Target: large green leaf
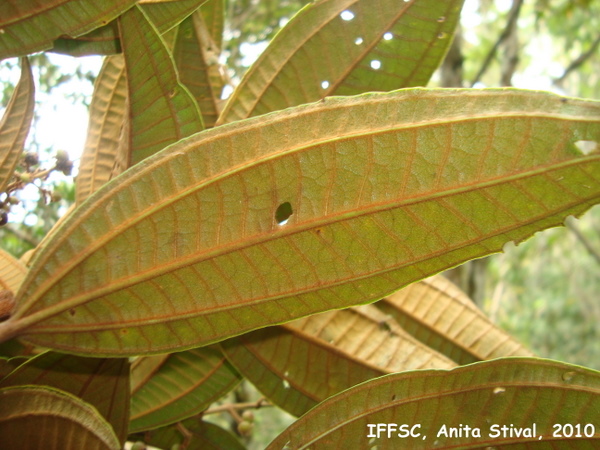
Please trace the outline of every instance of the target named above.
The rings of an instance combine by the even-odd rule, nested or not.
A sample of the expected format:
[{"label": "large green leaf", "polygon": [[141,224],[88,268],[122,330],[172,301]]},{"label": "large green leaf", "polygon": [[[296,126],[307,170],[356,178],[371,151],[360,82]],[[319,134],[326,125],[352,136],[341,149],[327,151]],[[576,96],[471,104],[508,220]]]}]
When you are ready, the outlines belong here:
[{"label": "large green leaf", "polygon": [[12,1],[4,2],[0,5],[0,60],[12,56],[22,56],[31,53],[51,48],[54,40],[60,36],[76,37],[107,24],[135,4],[137,0],[104,0],[100,2],[93,0],[45,0],[41,2],[37,0],[20,0],[16,2]]},{"label": "large green leaf", "polygon": [[451,368],[456,364],[425,346],[403,331],[394,320],[390,320],[372,305],[358,307],[318,314],[276,327],[270,327],[230,339],[222,343],[225,354],[246,379],[250,381],[271,401],[293,415],[300,416],[318,403],[343,390],[369,379],[389,373],[422,368]]},{"label": "large green leaf", "polygon": [[465,261],[501,250],[506,241],[523,241],[536,231],[561,224],[567,215],[579,215],[600,200],[600,153],[583,154],[574,144],[581,140],[600,141],[600,102],[564,98],[547,93],[506,89],[481,91],[410,89],[391,93],[332,99],[204,131],[180,142],[108,183],[71,215],[36,256],[18,294],[15,314],[0,325],[0,340],[17,334],[36,344],[65,351],[109,356],[164,352],[208,344],[254,329],[329,310],[377,300],[408,284]]},{"label": "large green leaf", "polygon": [[59,450],[79,448],[89,450],[116,450],[122,447],[110,426],[92,406],[67,393],[46,387],[21,386],[0,389],[0,434],[3,448],[25,450]]},{"label": "large green leaf", "polygon": [[27,58],[21,58],[21,76],[13,94],[10,99],[0,123],[0,193],[4,191],[13,177],[14,170],[22,153],[25,141],[30,129],[33,113],[35,101],[34,96],[34,83],[30,65]]},{"label": "large green leaf", "polygon": [[426,85],[434,71],[441,62],[450,44],[464,0],[449,0],[442,2],[438,0],[401,1],[395,0],[323,0],[307,5],[285,26],[246,74],[224,109],[218,123],[225,123],[315,101],[330,95],[354,95],[372,91],[389,91],[401,88]]},{"label": "large green leaf", "polygon": [[[108,24],[76,38],[61,37],[54,42],[52,51],[76,56],[80,56],[93,54],[110,55],[121,52],[121,47],[117,19]],[[164,33],[179,23],[207,0],[177,0],[179,1],[153,2],[139,2],[140,7],[144,10],[160,33]]]},{"label": "large green leaf", "polygon": [[130,432],[152,429],[180,421],[200,413],[211,404],[226,394],[241,381],[241,377],[225,359],[219,350],[212,347],[205,347],[182,352],[141,358],[132,366],[132,403]]},{"label": "large green leaf", "polygon": [[463,292],[443,276],[439,275],[411,285],[376,303],[377,307],[395,319],[403,329],[427,345],[452,359],[461,365],[483,360],[509,356],[533,356],[533,354],[507,333],[493,324]]},{"label": "large green leaf", "polygon": [[122,445],[127,435],[129,419],[129,365],[126,359],[110,359],[88,358],[51,352],[47,352],[32,359],[21,365],[0,382],[0,388],[23,385],[29,385],[48,386],[71,394],[93,406],[111,424]]},{"label": "large green leaf", "polygon": [[129,116],[131,128],[129,151],[129,164],[133,165],[168,145],[203,128],[201,116],[196,103],[187,89],[179,81],[173,60],[158,32],[141,9],[136,6],[120,17],[120,26],[128,86],[129,102]]},{"label": "large green leaf", "polygon": [[[346,391],[320,404],[287,429],[271,443],[268,449],[393,448],[428,449],[481,449],[520,443],[517,448],[538,449],[596,449],[600,439],[598,416],[600,408],[600,372],[553,361],[529,358],[507,358],[464,366],[448,371],[416,371],[389,375],[362,384]],[[562,437],[556,437],[556,424],[579,426],[579,437],[574,437],[573,428],[558,428]],[[387,424],[408,425],[404,430],[392,429],[389,437]],[[386,424],[384,428],[377,428],[377,424]],[[450,435],[450,428],[455,428],[454,435]],[[412,436],[405,437],[407,432],[412,431]],[[520,437],[515,434],[520,429]]]}]

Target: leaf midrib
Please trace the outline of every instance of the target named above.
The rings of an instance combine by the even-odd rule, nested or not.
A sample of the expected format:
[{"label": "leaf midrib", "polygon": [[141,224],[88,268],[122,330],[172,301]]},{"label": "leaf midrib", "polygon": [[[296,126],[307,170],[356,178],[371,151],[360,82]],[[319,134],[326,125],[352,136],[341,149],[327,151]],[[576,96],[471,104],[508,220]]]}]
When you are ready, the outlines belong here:
[{"label": "leaf midrib", "polygon": [[[133,277],[124,277],[106,286],[75,296],[29,315],[23,319],[19,319],[23,326],[27,326],[75,307],[83,305],[98,298],[170,272],[245,248],[249,248],[282,237],[301,233],[314,228],[356,218],[362,216],[442,198],[450,197],[465,192],[469,192],[528,178],[540,174],[548,174],[551,170],[557,170],[581,164],[582,160],[572,160],[548,166],[542,166],[530,171],[479,183],[474,183],[457,188],[436,193],[411,198],[410,201],[382,202],[373,205],[366,211],[362,207],[357,215],[354,210],[333,214],[321,219],[308,221],[290,231],[283,230],[267,236],[261,234],[212,249],[200,258],[195,254],[183,260],[178,260],[171,264],[164,265],[161,270],[154,269],[138,273]],[[146,325],[176,321],[194,317],[212,311],[222,312],[248,306],[248,303],[241,304],[233,302],[228,305],[222,304],[208,308],[196,309],[186,313],[180,313],[175,316],[168,314],[150,319],[130,320],[129,324],[138,323]],[[253,299],[252,306],[262,303],[316,291],[323,288],[322,284],[317,283],[312,286],[262,298]],[[352,275],[327,284],[328,288],[343,284],[350,280],[358,281],[399,269],[406,264],[399,264],[363,274],[360,276]],[[97,329],[105,330],[109,329],[122,328],[122,323],[101,323],[93,325],[84,323],[69,326],[69,330],[85,329],[89,331]],[[410,262],[413,264],[433,258],[438,255],[453,251],[481,240],[462,242],[460,246],[442,249]],[[537,216],[512,226],[498,229],[494,235],[500,235],[539,221],[541,217]],[[34,333],[65,332],[66,329],[64,325],[39,328]],[[569,203],[554,215],[596,197],[592,196]],[[593,159],[600,160],[600,155],[594,155]],[[78,261],[65,274],[74,269]],[[589,161],[590,155],[584,160]],[[21,310],[22,316],[26,310]],[[335,220],[330,219],[337,216]]]}]

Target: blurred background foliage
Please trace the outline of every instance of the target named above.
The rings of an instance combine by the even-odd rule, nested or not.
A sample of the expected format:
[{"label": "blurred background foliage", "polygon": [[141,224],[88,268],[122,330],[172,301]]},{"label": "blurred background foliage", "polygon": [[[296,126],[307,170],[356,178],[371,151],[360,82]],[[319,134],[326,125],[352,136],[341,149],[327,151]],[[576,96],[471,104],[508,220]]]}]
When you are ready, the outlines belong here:
[{"label": "blurred background foliage", "polygon": [[[450,274],[495,322],[519,339],[538,355],[600,369],[600,210],[597,206],[579,220],[568,221],[568,226],[546,231],[517,246],[506,246],[505,252],[462,267],[458,274]],[[475,87],[511,86],[550,90],[567,95],[600,99],[600,0],[466,0],[460,29],[443,68],[434,76],[432,85]],[[36,130],[42,115],[49,113],[40,107],[52,102],[54,110],[70,105],[89,106],[94,78],[100,66],[101,57],[74,58],[41,53],[30,58],[36,80],[36,115],[26,150],[38,153],[42,165],[50,166],[61,144],[42,140]],[[276,33],[308,0],[225,0],[225,9],[228,20],[225,26],[221,61],[226,67],[232,85],[238,83],[244,72]],[[74,201],[73,179],[60,175],[22,193],[21,204],[16,207],[8,225],[0,229],[0,246],[18,257],[33,248]],[[255,429],[260,429],[247,444],[252,448],[263,448],[269,440],[293,420],[285,415],[269,413],[272,407],[256,410]],[[6,105],[20,74],[17,59],[0,61],[0,80],[2,110]],[[37,193],[41,187],[50,187],[60,200],[50,203]],[[235,395],[255,399],[260,395],[247,386],[250,392],[237,391]],[[214,415],[216,421],[224,425],[222,416]]]}]

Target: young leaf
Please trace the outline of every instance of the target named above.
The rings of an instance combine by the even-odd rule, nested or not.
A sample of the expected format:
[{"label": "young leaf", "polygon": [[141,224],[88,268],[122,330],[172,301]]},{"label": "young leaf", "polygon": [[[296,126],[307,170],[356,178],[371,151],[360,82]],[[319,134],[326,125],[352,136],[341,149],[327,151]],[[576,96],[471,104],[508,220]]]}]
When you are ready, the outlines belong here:
[{"label": "young leaf", "polygon": [[[600,437],[597,426],[597,412],[600,407],[600,372],[550,360],[514,357],[472,364],[448,371],[442,370],[415,371],[389,375],[363,383],[323,402],[289,427],[269,445],[268,449],[329,449],[334,442],[336,448],[387,448],[433,449],[458,449],[487,448],[521,443],[520,448],[595,448]],[[556,439],[556,424],[579,424],[583,427],[590,422],[594,426],[576,437]],[[376,424],[409,424],[413,437],[400,438],[396,429],[391,436],[377,431]],[[520,436],[499,431],[501,426],[516,429],[535,426],[535,437],[525,437],[522,429]],[[462,433],[449,436],[449,427],[461,428]],[[481,438],[476,431],[465,432],[465,426],[480,429]]]},{"label": "young leaf", "polygon": [[483,360],[509,356],[534,356],[531,352],[524,347],[507,333],[494,325],[471,301],[463,292],[442,276],[436,276],[408,286],[376,303],[377,307],[395,319],[403,329],[425,344],[447,356],[461,365]]},{"label": "young leaf", "polygon": [[406,333],[394,322],[370,304],[360,307],[317,314],[288,324],[255,331],[223,342],[224,353],[246,379],[252,382],[263,394],[280,407],[293,415],[300,416],[318,403],[343,390],[369,379],[389,373],[422,368],[451,368],[456,364],[425,346]]},{"label": "young leaf", "polygon": [[130,105],[129,114],[131,129],[129,152],[129,165],[133,165],[168,145],[202,129],[202,119],[196,103],[187,89],[179,83],[177,73],[171,56],[157,31],[140,8],[136,6],[120,17],[120,26],[125,63]]},{"label": "young leaf", "polygon": [[[211,347],[205,347],[182,352],[141,358],[134,363],[132,369],[132,379],[137,380],[132,385],[132,399],[130,432],[135,432],[152,429],[177,422],[198,414],[231,390],[241,381],[241,377],[226,360],[218,349]],[[156,359],[159,364],[153,364]]]},{"label": "young leaf", "polygon": [[[184,140],[111,181],[70,216],[36,256],[18,295],[14,315],[0,325],[0,340],[17,334],[40,346],[101,356],[158,353],[204,345],[260,328],[324,311],[377,300],[411,283],[468,260],[499,251],[507,241],[522,241],[537,231],[561,224],[567,215],[579,215],[600,201],[600,153],[582,154],[573,143],[582,140],[600,141],[600,102],[564,98],[548,93],[504,89],[487,91],[410,89],[391,93],[332,99],[208,130]],[[278,224],[274,214],[285,201],[291,203],[293,212],[285,224]]]},{"label": "young leaf", "polygon": [[308,4],[281,30],[247,73],[227,103],[218,123],[226,123],[314,101],[333,95],[354,95],[372,91],[389,91],[401,88],[426,85],[434,71],[440,64],[450,44],[464,0],[452,0],[441,2],[437,0],[402,1],[394,0],[326,0]]},{"label": "young leaf", "polygon": [[21,76],[0,122],[0,193],[4,192],[5,189],[13,177],[14,170],[22,153],[25,141],[29,132],[33,115],[35,101],[34,96],[34,83],[30,65],[28,59],[25,57],[21,59]]},{"label": "young leaf", "polygon": [[2,13],[0,17],[0,59],[15,56],[21,56],[51,48],[54,40],[60,36],[76,37],[91,31],[108,23],[135,4],[137,0],[107,0],[100,2],[93,0],[46,0],[42,2],[35,0],[19,0],[19,2],[4,2],[2,6]]},{"label": "young leaf", "polygon": [[129,365],[126,359],[105,359],[80,357],[52,352],[47,352],[32,359],[21,365],[0,382],[0,388],[12,386],[27,385],[48,386],[72,394],[91,405],[110,423],[122,445],[127,437],[129,418]]},{"label": "young leaf", "polygon": [[0,389],[0,432],[3,448],[12,449],[57,449],[84,448],[88,450],[115,450],[121,448],[119,441],[108,423],[93,407],[74,396],[58,390],[45,387],[17,386]]}]

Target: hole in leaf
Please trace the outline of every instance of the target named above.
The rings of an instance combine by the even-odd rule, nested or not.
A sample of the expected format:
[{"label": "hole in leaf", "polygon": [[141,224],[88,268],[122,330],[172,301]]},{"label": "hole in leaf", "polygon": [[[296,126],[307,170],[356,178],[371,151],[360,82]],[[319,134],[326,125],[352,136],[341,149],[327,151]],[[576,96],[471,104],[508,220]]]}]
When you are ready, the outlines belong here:
[{"label": "hole in leaf", "polygon": [[515,242],[513,241],[509,241],[505,243],[504,244],[502,248],[502,252],[505,253],[512,251],[516,246]]},{"label": "hole in leaf", "polygon": [[391,32],[387,32],[383,35],[383,39],[385,40],[389,40],[388,41],[393,39],[393,34]]},{"label": "hole in leaf", "polygon": [[447,33],[443,32],[440,32],[437,36],[438,39],[445,39],[447,37]]},{"label": "hole in leaf", "polygon": [[587,155],[595,151],[600,150],[600,149],[597,142],[588,140],[579,140],[573,143],[580,150],[582,154]]},{"label": "hole in leaf", "polygon": [[275,218],[278,225],[281,226],[285,225],[288,221],[293,212],[291,204],[288,202],[284,202],[278,207],[275,213]]},{"label": "hole in leaf", "polygon": [[350,10],[346,10],[339,14],[343,21],[350,21],[354,19],[355,15]]},{"label": "hole in leaf", "polygon": [[437,22],[441,23],[445,22],[446,19],[445,16],[440,16],[437,20]]},{"label": "hole in leaf", "polygon": [[379,70],[381,67],[381,61],[377,60],[372,60],[370,63],[371,68],[376,69],[374,70]]},{"label": "hole in leaf", "polygon": [[327,89],[330,85],[330,83],[326,80],[325,80],[321,82],[321,85],[322,89]]},{"label": "hole in leaf", "polygon": [[364,42],[362,37],[357,37],[354,42],[356,45],[360,45]]}]

